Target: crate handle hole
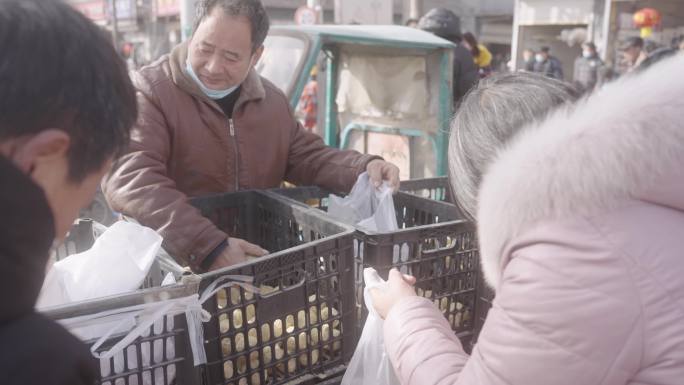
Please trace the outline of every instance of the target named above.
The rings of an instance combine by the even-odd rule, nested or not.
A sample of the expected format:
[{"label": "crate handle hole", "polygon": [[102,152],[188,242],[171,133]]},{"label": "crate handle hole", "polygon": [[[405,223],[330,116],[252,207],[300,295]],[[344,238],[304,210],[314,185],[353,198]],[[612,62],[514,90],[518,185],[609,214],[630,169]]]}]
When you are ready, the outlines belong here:
[{"label": "crate handle hole", "polygon": [[258,295],[262,298],[269,298],[277,296],[281,294],[304,286],[307,281],[308,274],[302,269],[296,269],[293,276],[301,278],[295,283],[287,286],[283,285],[282,289],[273,291],[265,294],[261,293]]}]

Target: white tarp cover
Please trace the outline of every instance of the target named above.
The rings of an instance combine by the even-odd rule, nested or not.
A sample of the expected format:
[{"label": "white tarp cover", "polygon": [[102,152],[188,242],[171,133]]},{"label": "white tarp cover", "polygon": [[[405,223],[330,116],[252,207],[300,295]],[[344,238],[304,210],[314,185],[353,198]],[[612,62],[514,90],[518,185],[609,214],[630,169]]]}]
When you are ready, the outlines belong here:
[{"label": "white tarp cover", "polygon": [[365,54],[355,53],[351,54],[343,52],[340,57],[339,86],[336,100],[339,112],[349,112],[355,115],[371,118],[387,118],[401,120],[421,120],[427,118],[429,100],[426,71],[426,58],[419,56],[400,56]]}]

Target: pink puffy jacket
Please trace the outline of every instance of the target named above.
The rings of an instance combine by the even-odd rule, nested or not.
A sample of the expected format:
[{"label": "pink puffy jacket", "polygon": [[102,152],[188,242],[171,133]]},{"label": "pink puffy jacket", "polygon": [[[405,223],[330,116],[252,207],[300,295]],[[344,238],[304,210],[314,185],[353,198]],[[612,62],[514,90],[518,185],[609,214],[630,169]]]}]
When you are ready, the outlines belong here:
[{"label": "pink puffy jacket", "polygon": [[496,297],[472,356],[467,355],[436,307],[430,301],[417,297],[402,300],[389,312],[384,328],[386,348],[402,384],[419,385],[448,384],[497,385],[594,385],[684,385],[684,75],[684,54],[641,74],[608,86],[570,111],[559,111],[537,127],[526,128],[498,158],[485,176],[479,198],[478,224],[484,277],[496,289]]}]

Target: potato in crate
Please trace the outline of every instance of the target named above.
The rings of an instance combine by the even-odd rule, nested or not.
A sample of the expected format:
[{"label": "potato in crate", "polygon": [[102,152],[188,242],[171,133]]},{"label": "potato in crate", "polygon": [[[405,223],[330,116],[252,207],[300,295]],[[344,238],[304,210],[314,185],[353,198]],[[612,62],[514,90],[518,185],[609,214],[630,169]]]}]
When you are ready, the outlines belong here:
[{"label": "potato in crate", "polygon": [[206,375],[209,384],[253,385],[258,384],[314,383],[339,373],[352,355],[357,337],[354,292],[353,229],[326,218],[322,213],[299,204],[292,204],[259,192],[249,191],[195,199],[193,203],[207,217],[232,237],[242,238],[269,250],[271,254],[243,264],[202,275],[202,289],[216,280],[229,275],[244,275],[254,277],[254,284],[259,290],[254,292],[238,287],[222,289],[205,303],[205,309],[213,315],[204,328],[205,348],[208,360]]}]

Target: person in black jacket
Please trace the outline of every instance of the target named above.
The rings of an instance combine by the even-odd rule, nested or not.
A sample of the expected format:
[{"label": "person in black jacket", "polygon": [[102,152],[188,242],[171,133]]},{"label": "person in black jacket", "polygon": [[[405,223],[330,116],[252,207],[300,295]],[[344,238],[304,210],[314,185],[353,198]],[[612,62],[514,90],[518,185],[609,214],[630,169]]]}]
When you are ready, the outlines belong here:
[{"label": "person in black jacket", "polygon": [[93,384],[99,376],[96,363],[86,346],[57,323],[36,312],[34,308],[43,282],[50,248],[65,237],[80,208],[89,203],[112,159],[128,142],[130,129],[137,116],[135,94],[124,63],[118,56],[108,36],[82,15],[61,1],[51,0],[0,0],[0,147],[0,267],[0,385],[50,385]]},{"label": "person in black jacket", "polygon": [[425,31],[430,32],[455,44],[453,64],[453,94],[454,104],[458,105],[460,101],[471,88],[476,85],[479,79],[479,69],[475,63],[471,52],[462,43],[462,35],[460,25],[460,19],[450,10],[443,8],[436,8],[431,10],[422,17],[419,22],[418,27]]},{"label": "person in black jacket", "polygon": [[592,42],[586,42],[582,44],[582,55],[575,59],[574,70],[573,83],[585,92],[591,92],[596,88],[601,86],[604,81],[603,76],[606,72],[604,63],[599,56],[595,44]]},{"label": "person in black jacket", "polygon": [[533,72],[541,73],[545,76],[557,79],[558,80],[563,80],[564,76],[561,62],[555,57],[550,54],[550,47],[542,47],[539,52],[535,53],[535,62],[533,68]]}]

